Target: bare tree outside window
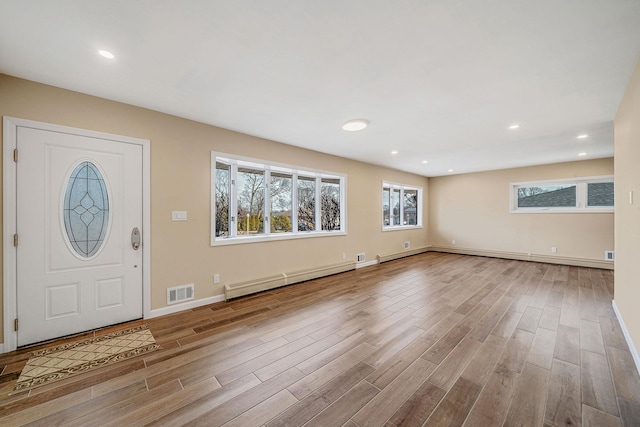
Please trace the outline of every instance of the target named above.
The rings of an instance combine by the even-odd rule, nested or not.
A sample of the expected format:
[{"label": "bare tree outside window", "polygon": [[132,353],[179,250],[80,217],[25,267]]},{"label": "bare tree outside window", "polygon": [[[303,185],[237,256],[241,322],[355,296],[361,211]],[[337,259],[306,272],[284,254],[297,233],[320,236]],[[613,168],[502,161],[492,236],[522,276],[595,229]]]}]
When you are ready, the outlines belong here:
[{"label": "bare tree outside window", "polygon": [[212,184],[214,188],[211,203],[212,218],[211,245],[225,245],[251,241],[255,242],[286,239],[296,237],[313,237],[316,233],[327,232],[344,232],[344,208],[342,204],[346,193],[345,182],[346,177],[335,173],[315,171],[304,171],[296,167],[290,167],[280,164],[263,163],[254,159],[243,159],[225,155],[212,157]]},{"label": "bare tree outside window", "polygon": [[514,183],[510,183],[510,213],[556,213],[560,212],[571,213],[610,213],[614,211],[615,200],[615,185],[613,176],[594,176],[590,177],[578,177],[539,181]]},{"label": "bare tree outside window", "polygon": [[218,162],[216,164],[215,199],[215,237],[225,236],[229,236],[229,223],[230,179],[230,165]]},{"label": "bare tree outside window", "polygon": [[238,235],[243,234],[259,234],[264,233],[264,192],[265,188],[264,171],[245,168],[238,168],[238,181],[237,185],[238,189],[238,204],[237,231]]},{"label": "bare tree outside window", "polygon": [[321,225],[322,230],[340,230],[340,180],[336,179],[322,178],[321,183]]},{"label": "bare tree outside window", "polygon": [[400,218],[400,189],[391,189],[391,197],[392,201],[391,204],[393,215],[393,225],[401,225]]},{"label": "bare tree outside window", "polygon": [[421,226],[422,189],[395,183],[387,183],[383,182],[382,195],[382,224],[384,229],[393,230],[405,227],[412,227]]},{"label": "bare tree outside window", "polygon": [[292,176],[287,174],[271,172],[270,191],[271,206],[270,213],[270,231],[274,233],[292,232],[292,223],[291,219],[292,213]]},{"label": "bare tree outside window", "polygon": [[383,225],[385,226],[389,226],[390,224],[390,206],[391,202],[390,197],[390,188],[384,187],[386,188],[383,188],[382,198],[383,212]]},{"label": "bare tree outside window", "polygon": [[518,188],[518,198],[521,198],[530,196],[538,194],[545,192],[544,188],[538,187],[520,187],[522,188]]},{"label": "bare tree outside window", "polygon": [[566,185],[536,186],[528,186],[518,187],[518,207],[576,207],[577,194],[575,184],[570,184]]},{"label": "bare tree outside window", "polygon": [[417,223],[418,194],[417,190],[404,189],[403,206],[403,225],[416,225]]},{"label": "bare tree outside window", "polygon": [[315,178],[305,177],[298,177],[298,231],[311,231],[315,230],[315,191],[316,183]]}]

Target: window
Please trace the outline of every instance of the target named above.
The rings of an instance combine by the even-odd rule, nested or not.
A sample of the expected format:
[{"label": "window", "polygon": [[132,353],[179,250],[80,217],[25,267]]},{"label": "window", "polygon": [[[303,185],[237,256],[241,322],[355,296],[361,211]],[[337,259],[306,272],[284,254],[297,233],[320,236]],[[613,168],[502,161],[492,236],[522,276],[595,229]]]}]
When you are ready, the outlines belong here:
[{"label": "window", "polygon": [[613,177],[608,176],[604,177],[591,177],[563,180],[543,181],[511,184],[511,201],[510,212],[515,213],[542,213],[546,212],[559,213],[600,212],[613,212],[614,204],[614,186]]},{"label": "window", "polygon": [[212,245],[326,235],[333,235],[345,232],[345,196],[346,176],[328,172],[304,170],[294,167],[268,163],[221,154],[212,153],[212,164],[214,168],[212,175]]},{"label": "window", "polygon": [[260,234],[264,233],[265,174],[265,170],[260,170],[238,167],[237,172],[237,184],[231,188],[236,187],[237,207],[237,235],[241,235]]},{"label": "window", "polygon": [[340,230],[341,225],[340,216],[340,180],[336,178],[321,178],[321,226],[322,230]]},{"label": "window", "polygon": [[298,231],[310,231],[315,230],[315,226],[316,184],[315,178],[309,177],[299,177],[298,180]]},{"label": "window", "polygon": [[293,175],[276,172],[272,172],[270,184],[270,229],[271,233],[287,233],[293,231],[292,223],[292,206],[293,196],[292,192],[293,186]]},{"label": "window", "polygon": [[417,187],[405,186],[406,185],[383,182],[382,195],[382,208],[383,230],[388,230],[418,227],[422,227],[422,189]]}]

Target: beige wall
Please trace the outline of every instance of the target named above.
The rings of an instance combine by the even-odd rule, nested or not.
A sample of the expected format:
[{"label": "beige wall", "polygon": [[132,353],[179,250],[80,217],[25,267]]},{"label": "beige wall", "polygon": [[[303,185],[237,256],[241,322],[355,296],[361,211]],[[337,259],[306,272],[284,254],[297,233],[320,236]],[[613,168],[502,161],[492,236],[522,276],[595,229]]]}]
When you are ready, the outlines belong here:
[{"label": "beige wall", "polygon": [[[529,254],[580,260],[604,260],[604,251],[614,249],[614,213],[586,214],[509,214],[509,197],[510,183],[552,179],[592,176],[613,175],[613,159],[609,158],[494,171],[430,178],[429,229],[430,243],[436,246],[452,247],[458,249],[478,249],[517,254]],[[551,247],[557,247],[557,254],[551,254]]]},{"label": "beige wall", "polygon": [[[427,228],[392,232],[381,232],[381,181],[386,180],[423,187],[425,200],[428,196],[428,178],[327,155],[210,126],[160,113],[7,76],[0,75],[0,115],[52,123],[147,139],[151,140],[151,255],[152,309],[166,306],[166,288],[194,282],[197,299],[223,294],[222,283],[232,283],[341,262],[343,252],[351,259],[355,259],[356,253],[365,252],[367,261],[374,260],[378,253],[402,252],[404,241],[410,241],[412,249],[427,245]],[[210,247],[210,151],[215,151],[347,174],[347,219],[348,235],[214,247]],[[171,222],[171,210],[188,210],[188,222]],[[213,273],[220,274],[222,284],[213,286]],[[425,202],[422,223],[429,223]]]},{"label": "beige wall", "polygon": [[[615,148],[616,216],[615,234],[616,242],[615,292],[614,299],[623,320],[636,347],[640,345],[640,312],[637,307],[640,300],[640,140],[640,64],[637,63],[614,121]],[[633,204],[629,204],[629,194],[633,191]]]}]

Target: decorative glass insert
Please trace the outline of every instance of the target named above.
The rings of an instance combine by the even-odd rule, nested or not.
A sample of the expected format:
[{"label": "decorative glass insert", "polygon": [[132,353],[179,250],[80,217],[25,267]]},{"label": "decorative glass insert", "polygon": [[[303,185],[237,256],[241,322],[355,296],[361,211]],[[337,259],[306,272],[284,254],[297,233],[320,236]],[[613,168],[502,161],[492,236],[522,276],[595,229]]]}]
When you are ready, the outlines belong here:
[{"label": "decorative glass insert", "polygon": [[70,243],[77,254],[84,258],[89,258],[96,254],[104,242],[109,221],[109,199],[104,179],[97,167],[88,160],[78,165],[70,176],[65,194],[63,210],[65,230]]}]

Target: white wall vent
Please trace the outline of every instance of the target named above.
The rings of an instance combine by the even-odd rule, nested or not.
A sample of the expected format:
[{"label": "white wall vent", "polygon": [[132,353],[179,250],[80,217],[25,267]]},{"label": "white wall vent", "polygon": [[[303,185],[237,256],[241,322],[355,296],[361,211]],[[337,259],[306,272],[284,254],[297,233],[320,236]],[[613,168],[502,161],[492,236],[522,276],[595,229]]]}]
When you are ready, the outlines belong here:
[{"label": "white wall vent", "polygon": [[167,288],[167,303],[168,305],[194,299],[194,285],[192,284],[182,286]]},{"label": "white wall vent", "polygon": [[605,251],[605,260],[612,261],[616,260],[615,259],[615,252],[613,251]]},{"label": "white wall vent", "polygon": [[357,262],[364,262],[365,260],[365,253],[358,253],[357,256]]}]

